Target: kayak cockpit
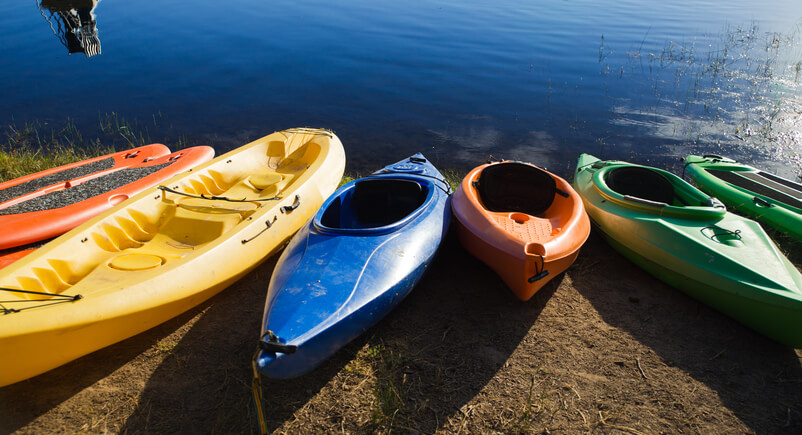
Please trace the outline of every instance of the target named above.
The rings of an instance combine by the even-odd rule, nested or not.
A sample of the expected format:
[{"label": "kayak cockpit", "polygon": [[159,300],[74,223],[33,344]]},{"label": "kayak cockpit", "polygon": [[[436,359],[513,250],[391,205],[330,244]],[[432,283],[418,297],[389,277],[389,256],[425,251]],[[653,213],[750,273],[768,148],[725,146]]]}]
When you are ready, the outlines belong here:
[{"label": "kayak cockpit", "polygon": [[620,194],[665,204],[666,205],[688,205],[688,200],[677,194],[671,182],[663,175],[650,169],[643,167],[626,166],[613,169],[608,172],[605,178],[608,187],[614,191]]},{"label": "kayak cockpit", "polygon": [[407,178],[375,177],[357,181],[323,205],[323,212],[316,215],[315,224],[320,229],[339,232],[346,232],[384,228],[394,228],[410,220],[432,195],[432,183]]},{"label": "kayak cockpit", "polygon": [[527,245],[525,251],[527,255],[542,255],[546,253],[544,244],[558,237],[577,222],[577,211],[582,208],[579,198],[568,193],[570,187],[562,180],[558,183],[555,177],[538,167],[525,163],[509,161],[489,165],[483,168],[470,187],[494,224]]},{"label": "kayak cockpit", "polygon": [[685,218],[702,219],[720,219],[726,213],[726,209],[720,201],[705,194],[674,174],[659,169],[641,166],[613,164],[602,168],[594,176],[594,183],[603,197],[618,204],[646,212]]},{"label": "kayak cockpit", "polygon": [[516,162],[505,162],[486,167],[481,173],[476,186],[478,195],[487,210],[498,213],[515,212],[524,213],[528,215],[541,217],[553,204],[558,190],[554,178],[546,172],[534,166]]}]

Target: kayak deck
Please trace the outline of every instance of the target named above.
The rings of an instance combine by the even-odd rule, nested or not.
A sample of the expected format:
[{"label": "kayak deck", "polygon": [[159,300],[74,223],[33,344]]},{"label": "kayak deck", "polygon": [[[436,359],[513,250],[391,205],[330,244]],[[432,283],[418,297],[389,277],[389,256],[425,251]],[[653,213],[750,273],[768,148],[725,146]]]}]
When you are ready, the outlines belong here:
[{"label": "kayak deck", "polygon": [[[264,375],[276,378],[287,378],[301,375],[311,370],[385,316],[409,294],[428,268],[448,228],[450,220],[449,194],[443,177],[420,153],[367,177],[353,181],[343,186],[328,198],[312,220],[296,234],[281,256],[272,274],[265,306],[259,352],[255,358],[255,368]],[[394,167],[402,167],[397,173]]]},{"label": "kayak deck", "polygon": [[725,157],[711,155],[699,156],[691,155],[686,158],[686,172],[700,189],[724,202],[731,209],[755,219],[766,225],[786,234],[798,240],[802,240],[802,184],[778,176],[735,161]]},{"label": "kayak deck", "polygon": [[520,162],[505,161],[480,166],[472,170],[463,180],[452,201],[460,242],[474,256],[492,268],[520,300],[528,300],[544,285],[569,267],[577,257],[580,248],[589,235],[590,225],[579,197],[566,181],[533,165]]},{"label": "kayak deck", "polygon": [[0,312],[0,348],[19,357],[0,360],[0,387],[43,372],[155,326],[206,300],[261,263],[306,222],[338,183],[344,168],[344,152],[338,139],[328,131],[301,129],[278,132],[253,142],[147,190],[119,206],[92,219],[0,271],[0,290],[4,299]]},{"label": "kayak deck", "polygon": [[802,186],[792,182],[761,171],[757,172],[744,172],[721,170],[706,168],[705,170],[712,175],[726,182],[758,194],[763,195],[797,208],[802,209]]},{"label": "kayak deck", "polygon": [[[616,161],[604,162],[583,154],[578,162],[574,183],[585,203],[586,210],[603,235],[614,248],[636,264],[656,277],[767,336],[793,347],[802,347],[802,276],[756,222],[727,212],[723,206],[675,175],[662,170]],[[643,192],[644,198],[621,194],[636,192],[614,191],[606,181],[606,176],[626,167],[641,168],[666,178],[689,204],[684,205],[666,192],[660,195]]]}]

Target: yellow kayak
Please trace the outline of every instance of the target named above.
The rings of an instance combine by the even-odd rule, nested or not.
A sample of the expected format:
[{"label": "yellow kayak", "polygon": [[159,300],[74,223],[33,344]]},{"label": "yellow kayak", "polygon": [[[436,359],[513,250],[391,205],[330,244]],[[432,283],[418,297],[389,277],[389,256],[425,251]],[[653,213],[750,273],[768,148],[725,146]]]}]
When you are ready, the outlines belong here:
[{"label": "yellow kayak", "polygon": [[153,187],[85,223],[0,272],[0,387],[38,375],[89,353],[149,329],[201,303],[237,280],[276,251],[316,212],[326,198],[335,190],[344,172],[345,156],[341,141],[330,131],[311,129],[290,129],[266,136]]}]

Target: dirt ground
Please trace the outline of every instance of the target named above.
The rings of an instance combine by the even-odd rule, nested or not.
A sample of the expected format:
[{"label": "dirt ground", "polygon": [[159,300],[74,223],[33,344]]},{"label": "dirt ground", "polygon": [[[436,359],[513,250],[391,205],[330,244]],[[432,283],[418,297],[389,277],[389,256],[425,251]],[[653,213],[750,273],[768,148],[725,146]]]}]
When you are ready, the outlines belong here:
[{"label": "dirt ground", "polygon": [[[525,304],[516,300],[492,271],[465,252],[451,233],[434,265],[414,291],[394,312],[311,374],[289,381],[263,381],[267,430],[279,433],[339,432],[500,433],[540,432],[683,433],[802,433],[802,353],[771,341],[661,283],[620,256],[596,235],[592,235],[575,265]],[[275,262],[274,258],[210,301],[161,326],[28,381],[0,389],[0,433],[106,432],[127,433],[246,433],[259,431],[251,391],[251,356],[255,352],[266,288]]]}]

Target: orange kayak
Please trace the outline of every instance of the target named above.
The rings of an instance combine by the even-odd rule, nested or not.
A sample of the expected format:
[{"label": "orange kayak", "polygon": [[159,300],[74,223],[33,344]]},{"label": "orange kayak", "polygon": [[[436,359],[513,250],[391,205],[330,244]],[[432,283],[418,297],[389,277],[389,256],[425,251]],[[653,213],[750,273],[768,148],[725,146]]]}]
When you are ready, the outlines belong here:
[{"label": "orange kayak", "polygon": [[7,251],[0,251],[0,269],[4,268],[29,254],[34,252],[37,248],[28,248],[26,249],[14,250],[8,253],[4,253]]},{"label": "orange kayak", "polygon": [[525,301],[529,299],[550,280],[564,271],[575,261],[580,248],[589,236],[590,224],[580,197],[564,179],[528,163],[505,161],[483,165],[474,169],[463,179],[452,200],[452,208],[457,221],[458,237],[466,250],[496,271],[517,297]]},{"label": "orange kayak", "polygon": [[211,147],[203,146],[185,149],[171,154],[166,145],[152,144],[66,165],[0,183],[0,250],[29,244],[57,236],[149,187],[212,158],[215,152]]}]

